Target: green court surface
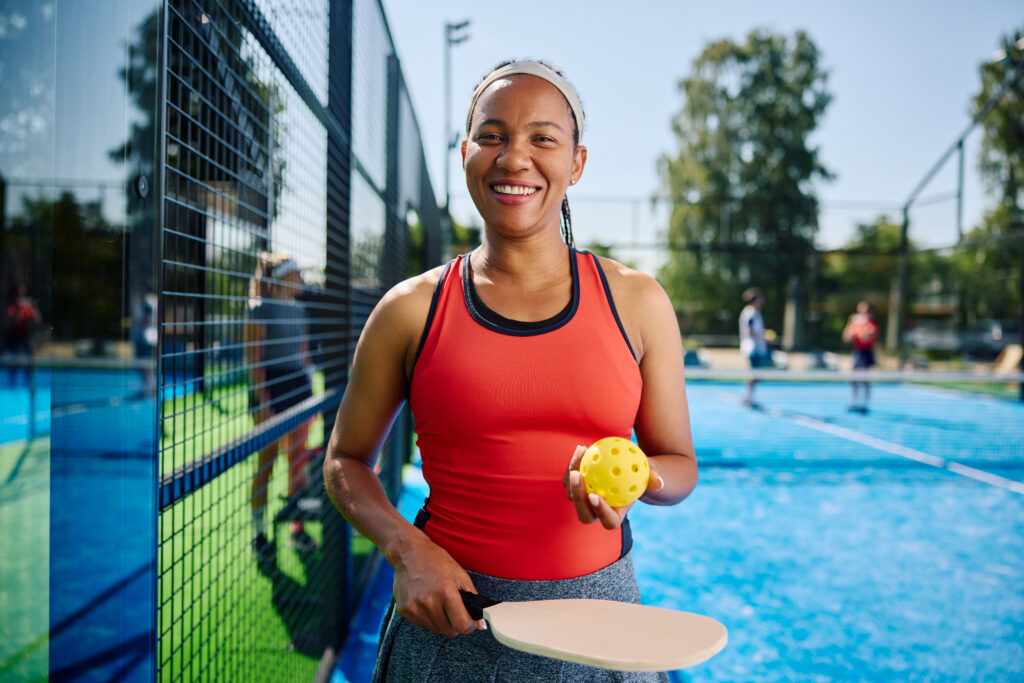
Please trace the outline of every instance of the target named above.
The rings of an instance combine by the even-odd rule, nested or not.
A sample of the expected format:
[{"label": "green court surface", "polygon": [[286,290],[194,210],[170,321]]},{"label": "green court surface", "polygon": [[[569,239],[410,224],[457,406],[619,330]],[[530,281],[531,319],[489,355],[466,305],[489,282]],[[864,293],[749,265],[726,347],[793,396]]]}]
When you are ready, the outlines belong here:
[{"label": "green court surface", "polygon": [[0,529],[4,530],[0,538],[0,610],[5,616],[0,622],[0,681],[46,681],[48,669],[49,535],[49,509],[50,503],[49,480],[49,438],[40,438],[31,442],[19,441],[0,446]]},{"label": "green court surface", "polygon": [[[303,558],[288,544],[288,524],[272,525],[271,520],[282,506],[288,478],[286,458],[276,459],[269,489],[268,531],[281,537],[273,562],[258,563],[250,547],[252,532],[249,499],[256,462],[255,454],[159,514],[157,648],[161,680],[312,680],[324,650],[321,628],[322,553]],[[0,682],[48,680],[49,608],[50,438],[14,441],[0,446],[0,524],[4,530],[0,546],[0,608],[5,616],[0,623]],[[216,387],[206,394],[167,397],[162,407],[161,472],[166,473],[252,430],[245,384]],[[316,419],[311,426],[308,444],[323,444],[323,420]],[[308,522],[305,529],[320,543],[323,539],[319,522]],[[323,393],[322,375],[316,375],[314,392]],[[101,457],[83,453],[82,458]]]},{"label": "green court surface", "polygon": [[[160,514],[158,593],[158,658],[161,681],[264,680],[312,680],[323,651],[316,631],[320,623],[317,585],[322,560],[320,554],[304,559],[287,545],[288,525],[277,525],[277,558],[270,562],[258,563],[250,548],[252,534],[249,503],[251,475],[257,463],[254,456]],[[286,461],[277,459],[269,489],[268,522],[281,507],[286,485]],[[323,540],[319,523],[306,523],[306,529],[318,542]]]},{"label": "green court surface", "polygon": [[[160,438],[160,474],[166,474],[244,435],[254,427],[248,401],[248,383],[240,382],[216,386],[205,392],[188,392],[167,389],[161,409],[163,423]],[[309,442],[315,444],[322,443],[322,421],[316,420],[311,427]],[[322,395],[325,390],[323,372],[316,372],[313,377],[312,388],[314,395]]]}]

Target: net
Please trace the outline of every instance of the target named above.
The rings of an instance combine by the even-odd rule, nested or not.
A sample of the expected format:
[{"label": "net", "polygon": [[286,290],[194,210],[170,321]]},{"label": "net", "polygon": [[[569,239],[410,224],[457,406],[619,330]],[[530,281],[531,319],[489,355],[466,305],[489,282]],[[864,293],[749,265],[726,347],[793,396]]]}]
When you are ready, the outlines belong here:
[{"label": "net", "polygon": [[[940,468],[1024,492],[1024,403],[1019,399],[1023,373],[1000,375],[966,372],[740,370],[693,368],[687,370],[687,391],[694,441],[701,466],[831,467],[900,469],[922,467]],[[753,393],[753,407],[744,403],[749,379],[757,380]],[[867,394],[859,383],[855,395],[853,382],[869,381]]]}]

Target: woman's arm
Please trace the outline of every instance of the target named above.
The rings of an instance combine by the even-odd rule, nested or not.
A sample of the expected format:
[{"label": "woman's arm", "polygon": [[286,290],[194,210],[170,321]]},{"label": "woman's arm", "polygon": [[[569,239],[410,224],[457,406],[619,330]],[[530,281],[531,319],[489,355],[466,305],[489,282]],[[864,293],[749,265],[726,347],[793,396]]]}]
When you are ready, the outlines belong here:
[{"label": "woman's arm", "polygon": [[417,278],[390,291],[374,310],[361,334],[349,379],[329,443],[324,466],[325,485],[335,505],[354,528],[376,545],[395,570],[394,595],[398,612],[409,621],[426,629],[452,637],[478,628],[462,605],[459,589],[474,590],[471,578],[448,554],[398,513],[373,470],[374,461],[406,397],[408,388],[407,369],[425,324],[433,286],[429,279]]},{"label": "woman's arm", "polygon": [[678,323],[672,303],[660,285],[651,278],[645,278],[642,287],[643,304],[638,306],[643,346],[640,364],[643,387],[635,428],[639,445],[648,455],[652,468],[663,480],[664,486],[650,487],[640,500],[657,505],[674,505],[687,497],[697,484],[698,474],[697,462],[692,439],[684,376],[683,349]]},{"label": "woman's arm", "polygon": [[244,325],[244,353],[249,376],[249,383],[251,390],[255,392],[259,405],[254,420],[261,421],[269,417],[269,390],[266,384],[266,370],[262,363],[262,345],[265,339],[265,326],[252,317],[260,314],[260,306],[256,306],[249,309],[247,318]]}]

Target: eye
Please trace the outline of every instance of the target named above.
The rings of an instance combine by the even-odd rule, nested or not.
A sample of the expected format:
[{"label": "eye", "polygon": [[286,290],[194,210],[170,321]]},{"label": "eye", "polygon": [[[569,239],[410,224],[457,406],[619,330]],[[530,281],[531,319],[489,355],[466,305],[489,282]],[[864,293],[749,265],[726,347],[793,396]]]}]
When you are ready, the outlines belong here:
[{"label": "eye", "polygon": [[502,138],[498,133],[488,132],[483,133],[478,133],[474,140],[480,143],[487,143],[500,142]]}]

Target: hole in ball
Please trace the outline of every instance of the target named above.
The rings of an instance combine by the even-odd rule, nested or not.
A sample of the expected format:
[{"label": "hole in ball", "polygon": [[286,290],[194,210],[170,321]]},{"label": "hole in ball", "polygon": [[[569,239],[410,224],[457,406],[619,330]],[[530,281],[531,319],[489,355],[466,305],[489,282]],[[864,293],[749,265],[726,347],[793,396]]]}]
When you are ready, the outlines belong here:
[{"label": "hole in ball", "polygon": [[612,475],[615,476],[619,476],[621,473],[621,469],[617,466],[612,469]]},{"label": "hole in ball", "polygon": [[620,450],[617,448],[612,448],[611,451],[610,451],[612,455],[616,455],[619,454]]}]

